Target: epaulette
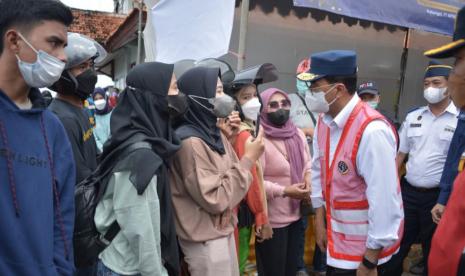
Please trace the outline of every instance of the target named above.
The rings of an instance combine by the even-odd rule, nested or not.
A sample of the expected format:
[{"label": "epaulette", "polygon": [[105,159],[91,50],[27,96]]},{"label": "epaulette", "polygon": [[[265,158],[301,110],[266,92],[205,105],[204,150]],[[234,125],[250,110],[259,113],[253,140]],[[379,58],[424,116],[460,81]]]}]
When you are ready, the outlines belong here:
[{"label": "epaulette", "polygon": [[406,113],[408,114],[413,112],[422,108],[423,107],[415,107],[411,109]]}]

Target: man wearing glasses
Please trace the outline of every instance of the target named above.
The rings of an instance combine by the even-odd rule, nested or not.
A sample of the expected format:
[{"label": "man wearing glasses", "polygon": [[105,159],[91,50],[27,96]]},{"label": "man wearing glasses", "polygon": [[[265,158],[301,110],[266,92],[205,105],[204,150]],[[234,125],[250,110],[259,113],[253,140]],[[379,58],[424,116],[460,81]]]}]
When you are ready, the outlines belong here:
[{"label": "man wearing glasses", "polygon": [[356,92],[357,75],[356,52],[336,50],[312,54],[310,74],[312,74],[310,91],[305,97],[311,112],[322,113],[318,121],[314,136],[312,168],[312,202],[316,210],[316,239],[319,247],[327,252],[327,275],[377,275],[377,267],[379,273],[383,274],[382,264],[386,263],[399,248],[403,225],[403,210],[396,164],[396,139],[393,129],[382,115],[361,101]]}]

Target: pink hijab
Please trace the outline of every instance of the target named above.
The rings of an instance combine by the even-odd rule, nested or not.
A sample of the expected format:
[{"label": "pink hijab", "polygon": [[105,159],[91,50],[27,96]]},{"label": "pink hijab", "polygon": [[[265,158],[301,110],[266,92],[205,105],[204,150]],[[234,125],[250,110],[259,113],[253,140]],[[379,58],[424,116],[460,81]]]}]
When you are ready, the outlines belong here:
[{"label": "pink hijab", "polygon": [[276,88],[269,88],[261,93],[260,96],[262,99],[263,108],[260,116],[261,125],[263,128],[267,137],[284,141],[287,153],[289,157],[291,179],[293,184],[302,183],[304,179],[305,161],[305,147],[300,135],[298,135],[298,130],[294,123],[289,119],[281,128],[274,125],[268,120],[266,111],[267,111],[269,101],[275,93],[281,93],[285,98],[289,100],[287,93],[284,92]]}]

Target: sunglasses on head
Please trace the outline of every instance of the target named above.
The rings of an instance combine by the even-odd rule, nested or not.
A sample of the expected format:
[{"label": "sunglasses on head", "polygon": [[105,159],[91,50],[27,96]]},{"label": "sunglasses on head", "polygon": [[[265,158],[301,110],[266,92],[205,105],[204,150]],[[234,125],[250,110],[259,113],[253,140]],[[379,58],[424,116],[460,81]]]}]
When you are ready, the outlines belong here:
[{"label": "sunglasses on head", "polygon": [[291,103],[288,99],[284,99],[279,102],[277,101],[272,101],[268,103],[269,108],[274,109],[285,108],[290,108],[291,104]]}]

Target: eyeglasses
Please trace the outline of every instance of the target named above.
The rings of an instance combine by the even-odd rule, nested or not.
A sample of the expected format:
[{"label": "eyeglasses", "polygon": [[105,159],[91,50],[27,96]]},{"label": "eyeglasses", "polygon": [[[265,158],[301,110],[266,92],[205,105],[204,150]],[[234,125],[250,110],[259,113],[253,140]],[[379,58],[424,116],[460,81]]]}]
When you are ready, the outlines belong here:
[{"label": "eyeglasses", "polygon": [[282,102],[274,101],[270,101],[268,105],[270,109],[277,109],[282,108],[287,109],[291,107],[291,103],[290,100],[286,99],[282,100],[280,101]]},{"label": "eyeglasses", "polygon": [[312,94],[318,93],[319,92],[323,90],[321,88],[330,86],[334,86],[333,87],[337,85],[339,83],[334,83],[336,84],[329,84],[316,87],[310,88],[309,86],[309,92]]}]

